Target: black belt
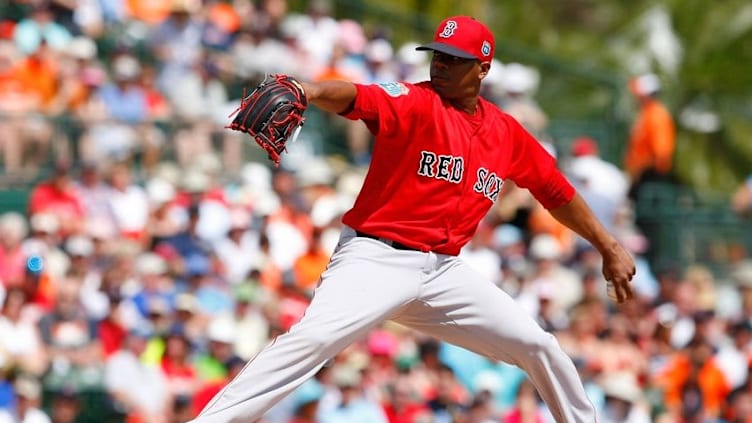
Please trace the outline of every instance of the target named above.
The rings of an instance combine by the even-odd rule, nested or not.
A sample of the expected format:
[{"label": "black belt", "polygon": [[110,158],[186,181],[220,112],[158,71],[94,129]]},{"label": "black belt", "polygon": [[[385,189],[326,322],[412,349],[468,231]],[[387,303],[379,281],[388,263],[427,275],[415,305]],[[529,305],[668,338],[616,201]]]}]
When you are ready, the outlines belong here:
[{"label": "black belt", "polygon": [[379,237],[369,234],[358,231],[356,231],[356,236],[368,238],[380,241],[394,248],[399,250],[420,251],[419,249],[411,247],[401,243],[384,238]]}]

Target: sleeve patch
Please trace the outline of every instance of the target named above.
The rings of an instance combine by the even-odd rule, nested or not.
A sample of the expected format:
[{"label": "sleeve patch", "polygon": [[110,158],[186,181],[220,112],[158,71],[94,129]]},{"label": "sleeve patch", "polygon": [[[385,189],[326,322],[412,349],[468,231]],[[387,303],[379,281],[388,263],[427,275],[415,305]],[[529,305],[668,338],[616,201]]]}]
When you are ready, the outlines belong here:
[{"label": "sleeve patch", "polygon": [[398,97],[409,93],[409,88],[402,83],[394,82],[387,83],[381,83],[377,85],[386,92],[389,96],[394,97]]}]

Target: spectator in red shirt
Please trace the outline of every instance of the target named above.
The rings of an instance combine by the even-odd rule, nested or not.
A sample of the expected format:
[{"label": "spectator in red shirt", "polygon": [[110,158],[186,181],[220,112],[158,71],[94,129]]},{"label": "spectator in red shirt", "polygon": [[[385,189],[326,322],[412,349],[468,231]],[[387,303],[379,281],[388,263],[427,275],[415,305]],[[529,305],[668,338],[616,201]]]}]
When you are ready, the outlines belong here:
[{"label": "spectator in red shirt", "polygon": [[197,371],[190,361],[191,345],[182,326],[177,325],[171,328],[165,339],[165,351],[161,363],[161,369],[167,380],[169,389],[174,397],[192,397],[199,386],[199,380]]},{"label": "spectator in red shirt", "polygon": [[118,308],[122,298],[117,294],[113,294],[108,297],[110,303],[111,311],[106,317],[99,322],[97,326],[98,334],[102,347],[105,358],[109,357],[118,351],[121,347],[127,335],[127,330],[123,325],[118,316]]},{"label": "spectator in red shirt", "polygon": [[206,406],[213,397],[218,393],[242,370],[246,363],[242,358],[234,356],[224,364],[228,373],[226,377],[218,381],[210,381],[197,391],[193,398],[193,405],[194,415],[198,415],[202,409]]},{"label": "spectator in red shirt", "polygon": [[60,223],[60,235],[66,235],[78,232],[83,229],[85,213],[83,202],[73,183],[70,172],[70,163],[63,161],[58,161],[50,178],[36,186],[31,193],[29,203],[29,211],[31,215],[44,212],[54,214]]},{"label": "spectator in red shirt", "polygon": [[421,403],[417,391],[408,378],[402,377],[395,380],[393,384],[387,386],[387,390],[389,397],[383,407],[389,423],[411,423],[431,421],[431,415],[427,406]]}]

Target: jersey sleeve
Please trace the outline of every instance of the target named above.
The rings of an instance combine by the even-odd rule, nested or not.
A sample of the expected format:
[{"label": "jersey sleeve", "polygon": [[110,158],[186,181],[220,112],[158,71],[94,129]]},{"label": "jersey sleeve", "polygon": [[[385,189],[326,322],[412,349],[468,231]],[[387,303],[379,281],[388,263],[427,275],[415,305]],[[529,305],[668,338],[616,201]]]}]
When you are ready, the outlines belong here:
[{"label": "jersey sleeve", "polygon": [[528,189],[535,198],[547,209],[553,209],[568,203],[574,197],[575,189],[558,168],[556,160],[520,123],[508,116],[508,125],[510,129],[510,134],[513,138],[512,142],[515,147],[508,177],[519,186]]},{"label": "jersey sleeve", "polygon": [[345,118],[353,120],[363,120],[373,134],[385,134],[395,132],[400,128],[400,122],[410,122],[410,116],[415,114],[418,109],[415,105],[419,104],[420,93],[418,88],[411,84],[399,82],[390,82],[370,85],[356,84],[357,94],[354,102],[351,108],[342,114]]}]

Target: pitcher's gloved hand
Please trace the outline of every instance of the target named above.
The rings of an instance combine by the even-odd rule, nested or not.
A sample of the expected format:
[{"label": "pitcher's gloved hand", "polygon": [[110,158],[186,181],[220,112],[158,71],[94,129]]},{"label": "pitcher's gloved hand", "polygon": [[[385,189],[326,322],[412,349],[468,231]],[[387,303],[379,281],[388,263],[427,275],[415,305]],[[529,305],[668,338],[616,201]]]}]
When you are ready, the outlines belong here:
[{"label": "pitcher's gloved hand", "polygon": [[302,86],[296,79],[287,75],[268,75],[251,93],[243,98],[239,107],[230,115],[235,117],[227,128],[247,133],[267,152],[275,167],[279,166],[281,153],[286,150],[287,141],[294,141],[305,120],[303,114],[307,107],[307,99]]}]

